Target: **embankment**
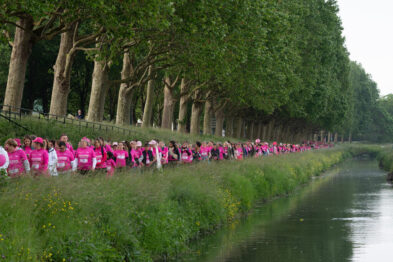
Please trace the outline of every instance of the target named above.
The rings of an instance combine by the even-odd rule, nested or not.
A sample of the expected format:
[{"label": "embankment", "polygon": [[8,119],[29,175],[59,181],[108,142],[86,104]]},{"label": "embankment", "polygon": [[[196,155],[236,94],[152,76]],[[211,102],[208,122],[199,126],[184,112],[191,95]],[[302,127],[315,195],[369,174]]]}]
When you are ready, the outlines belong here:
[{"label": "embankment", "polygon": [[390,148],[386,148],[378,153],[377,158],[378,159],[380,168],[388,172],[387,179],[388,180],[393,182],[393,151],[391,147]]},{"label": "embankment", "polygon": [[9,261],[148,261],[162,259],[173,259],[187,252],[190,241],[206,234],[214,232],[219,227],[232,222],[251,209],[254,203],[262,199],[266,200],[293,192],[297,187],[310,181],[311,177],[320,174],[325,170],[351,156],[376,150],[376,148],[359,147],[339,147],[332,149],[273,157],[262,159],[251,159],[240,162],[203,163],[198,165],[167,168],[163,172],[153,171],[124,173],[108,180],[105,176],[84,177],[79,176],[35,179],[25,178],[11,181],[0,188],[0,256]]}]

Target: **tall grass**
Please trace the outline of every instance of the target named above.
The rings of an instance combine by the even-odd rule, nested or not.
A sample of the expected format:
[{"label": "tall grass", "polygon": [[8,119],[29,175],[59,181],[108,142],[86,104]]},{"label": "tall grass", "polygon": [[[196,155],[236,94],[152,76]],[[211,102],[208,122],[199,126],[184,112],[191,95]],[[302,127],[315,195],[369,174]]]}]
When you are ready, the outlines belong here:
[{"label": "tall grass", "polygon": [[30,117],[24,117],[20,120],[16,120],[16,122],[32,131],[29,132],[3,119],[0,119],[0,143],[4,143],[5,140],[9,138],[22,137],[27,134],[33,133],[32,134],[43,137],[53,139],[58,139],[60,135],[66,133],[70,139],[72,143],[76,145],[80,138],[85,136],[91,138],[95,138],[101,136],[112,141],[131,140],[150,141],[148,140],[157,139],[167,142],[173,140],[181,142],[186,141],[190,142],[201,141],[223,141],[228,140],[228,138],[204,135],[197,136],[170,131],[157,128],[144,128],[129,126],[125,127],[132,131],[131,135],[119,131],[108,129],[101,130],[69,123],[63,124],[53,120],[38,119]]},{"label": "tall grass", "polygon": [[380,168],[390,173],[392,173],[393,171],[393,152],[392,147],[386,147],[378,153],[377,158],[378,159]]},{"label": "tall grass", "polygon": [[9,261],[151,261],[159,259],[174,259],[187,252],[189,241],[214,231],[222,225],[234,222],[240,214],[249,211],[257,200],[268,199],[293,192],[299,185],[307,183],[312,176],[319,174],[333,165],[354,154],[358,154],[368,151],[346,147],[259,159],[251,159],[239,162],[203,163],[191,166],[183,166],[165,169],[161,172],[155,170],[122,172],[109,179],[103,175],[87,176],[67,176],[34,179],[29,177],[13,180],[0,187],[0,256]]}]

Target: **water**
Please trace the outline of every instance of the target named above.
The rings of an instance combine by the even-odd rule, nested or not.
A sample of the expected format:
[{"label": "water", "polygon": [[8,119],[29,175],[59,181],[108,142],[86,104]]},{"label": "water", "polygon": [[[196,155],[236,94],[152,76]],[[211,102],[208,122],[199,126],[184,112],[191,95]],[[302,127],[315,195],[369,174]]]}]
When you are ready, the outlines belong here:
[{"label": "water", "polygon": [[279,199],[266,204],[261,204],[250,216],[239,222],[196,244],[195,249],[195,254],[185,260],[192,261],[226,261],[237,262],[270,261],[314,261],[324,261],[328,262],[337,261],[393,261],[393,186],[385,182],[386,174],[378,169],[376,161],[365,159],[358,159],[349,161],[330,171],[322,177],[314,179],[312,183],[288,198]]}]

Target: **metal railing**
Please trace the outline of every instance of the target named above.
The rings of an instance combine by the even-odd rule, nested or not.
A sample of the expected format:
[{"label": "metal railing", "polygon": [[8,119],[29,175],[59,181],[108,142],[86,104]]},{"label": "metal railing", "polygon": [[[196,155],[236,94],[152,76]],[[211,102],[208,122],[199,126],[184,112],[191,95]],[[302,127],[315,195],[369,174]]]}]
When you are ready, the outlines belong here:
[{"label": "metal railing", "polygon": [[[15,122],[15,120],[20,120],[20,121],[24,118],[33,118],[44,121],[53,121],[64,124],[71,124],[75,126],[79,127],[79,129],[85,128],[89,128],[107,133],[110,131],[113,132],[113,131],[121,133],[131,136],[133,134],[133,130],[123,127],[119,127],[119,126],[101,123],[88,121],[82,119],[78,119],[73,116],[71,117],[66,115],[62,116],[45,113],[30,109],[13,107],[6,105],[0,105],[0,113],[4,119],[6,119],[11,122],[13,122],[21,126],[21,125]],[[25,130],[27,128],[22,126]]]}]

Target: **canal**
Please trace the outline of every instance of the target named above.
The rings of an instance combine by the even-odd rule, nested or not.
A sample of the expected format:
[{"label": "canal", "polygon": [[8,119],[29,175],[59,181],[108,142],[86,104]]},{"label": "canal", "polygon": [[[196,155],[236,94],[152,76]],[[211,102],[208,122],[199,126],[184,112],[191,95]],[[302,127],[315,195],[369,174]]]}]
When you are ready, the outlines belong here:
[{"label": "canal", "polygon": [[221,261],[242,262],[265,261],[311,261],[393,261],[393,187],[385,181],[386,174],[378,168],[377,162],[364,157],[357,159],[350,160],[332,169],[323,175],[314,179],[311,183],[290,196],[258,205],[250,215],[213,235],[196,243],[194,249],[194,254],[186,261]]}]

